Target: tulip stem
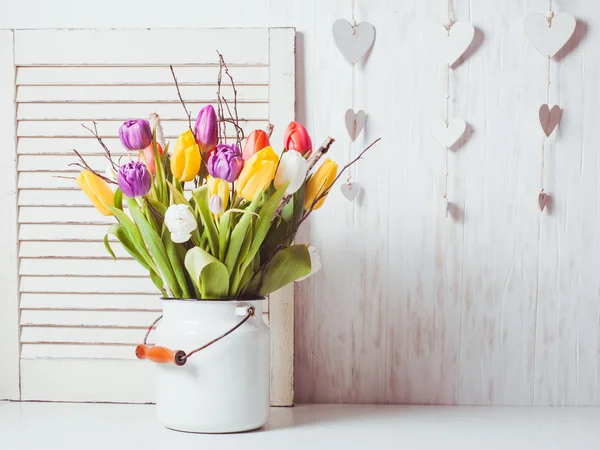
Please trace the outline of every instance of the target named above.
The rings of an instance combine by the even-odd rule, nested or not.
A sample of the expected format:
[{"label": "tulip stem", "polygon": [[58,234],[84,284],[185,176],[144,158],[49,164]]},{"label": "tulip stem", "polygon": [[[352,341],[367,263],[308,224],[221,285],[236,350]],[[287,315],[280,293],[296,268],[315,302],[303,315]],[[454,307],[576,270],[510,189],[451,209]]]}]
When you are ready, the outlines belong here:
[{"label": "tulip stem", "polygon": [[193,134],[193,132],[191,118],[191,113],[187,108],[181,94],[178,82],[172,65],[169,65],[175,85],[179,99],[181,103],[188,118],[189,127]]}]

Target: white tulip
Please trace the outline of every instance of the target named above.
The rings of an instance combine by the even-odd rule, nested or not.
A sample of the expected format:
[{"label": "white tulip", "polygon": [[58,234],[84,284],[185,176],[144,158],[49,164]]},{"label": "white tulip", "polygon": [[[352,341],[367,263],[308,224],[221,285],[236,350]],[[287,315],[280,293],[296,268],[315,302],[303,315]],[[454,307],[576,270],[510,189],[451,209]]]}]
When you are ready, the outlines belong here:
[{"label": "white tulip", "polygon": [[276,189],[278,189],[289,181],[289,184],[285,193],[288,195],[295,193],[303,184],[307,174],[308,168],[308,163],[304,157],[299,152],[291,150],[284,153],[280,160],[279,165],[274,180],[274,185]]},{"label": "white tulip", "polygon": [[191,238],[191,234],[197,227],[197,222],[192,212],[187,205],[181,204],[176,204],[169,206],[166,212],[164,221],[166,226],[171,233],[172,242],[179,243],[187,242]]},{"label": "white tulip", "polygon": [[310,277],[320,270],[322,266],[319,255],[316,253],[316,249],[313,245],[308,247],[311,263],[311,272],[307,275],[296,280],[297,281],[302,281]]}]

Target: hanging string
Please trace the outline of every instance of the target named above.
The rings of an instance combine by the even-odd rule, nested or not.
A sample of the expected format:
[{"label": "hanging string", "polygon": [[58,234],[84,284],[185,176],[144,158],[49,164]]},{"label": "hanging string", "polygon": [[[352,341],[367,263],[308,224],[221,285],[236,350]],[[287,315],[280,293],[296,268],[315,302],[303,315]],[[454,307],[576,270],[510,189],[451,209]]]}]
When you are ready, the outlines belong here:
[{"label": "hanging string", "polygon": [[[352,64],[352,72],[351,83],[352,87],[351,98],[351,107],[353,112],[355,112],[355,93],[356,71],[356,64]],[[352,33],[355,33],[356,22],[355,15],[356,0],[351,0],[351,17]],[[354,142],[351,138],[349,142],[348,153],[348,158],[352,159],[353,154]],[[351,167],[347,178],[347,182],[351,187],[352,183],[351,182],[354,169],[355,168]]]},{"label": "hanging string", "polygon": [[[544,185],[545,163],[545,144],[547,136],[545,134],[542,139],[541,154],[540,184],[540,193],[544,194]],[[546,85],[546,103],[550,109],[550,96],[551,74],[551,58],[549,55],[547,58]],[[553,15],[552,6],[552,0],[548,0],[548,12],[547,16],[548,22],[548,26],[551,27]]]},{"label": "hanging string", "polygon": [[[445,114],[444,118],[446,129],[449,125],[450,91],[450,65],[446,64],[445,96]],[[449,168],[448,169],[449,151],[449,147],[445,146],[445,169],[444,175],[445,179],[444,184],[444,193],[443,197],[447,203],[448,190]],[[447,17],[446,28],[448,35],[453,24],[452,13],[452,0],[447,0]],[[446,204],[446,217],[448,214],[448,209]]]}]

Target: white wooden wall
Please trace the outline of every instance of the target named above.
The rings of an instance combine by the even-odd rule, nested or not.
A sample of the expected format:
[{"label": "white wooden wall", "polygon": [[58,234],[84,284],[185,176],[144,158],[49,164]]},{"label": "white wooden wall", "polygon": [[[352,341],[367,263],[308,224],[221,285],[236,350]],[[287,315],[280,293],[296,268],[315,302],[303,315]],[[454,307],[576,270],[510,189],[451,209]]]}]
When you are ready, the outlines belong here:
[{"label": "white wooden wall", "polygon": [[[557,198],[553,216],[540,215],[535,204],[538,187],[541,137],[536,111],[544,99],[545,60],[527,43],[521,27],[526,14],[547,10],[547,0],[454,0],[456,20],[470,20],[477,28],[478,47],[453,75],[451,112],[470,123],[469,140],[451,157],[449,194],[465,212],[463,222],[447,221],[442,210],[443,152],[427,130],[429,119],[443,116],[443,67],[436,63],[426,41],[427,27],[444,18],[446,0],[356,0],[356,18],[373,23],[378,37],[367,63],[356,70],[356,106],[368,112],[367,129],[356,148],[381,135],[382,142],[353,173],[354,180],[365,187],[362,202],[350,204],[336,190],[302,235],[321,250],[324,269],[314,279],[296,287],[296,399],[300,402],[355,402],[555,405],[600,404],[599,370],[600,224],[596,217],[600,199],[600,107],[600,3],[596,0],[554,0],[555,11],[568,11],[579,20],[574,45],[553,64],[551,100],[564,108],[563,121],[547,152],[547,190]],[[343,112],[351,106],[352,72],[334,46],[330,29],[336,18],[351,18],[351,0],[222,0],[218,2],[183,0],[169,2],[107,0],[93,13],[69,0],[40,1],[22,0],[2,9],[0,28],[89,27],[145,27],[294,26],[297,30],[297,118],[306,123],[317,144],[328,134],[338,139],[330,155],[342,162],[352,153],[343,124]]]}]

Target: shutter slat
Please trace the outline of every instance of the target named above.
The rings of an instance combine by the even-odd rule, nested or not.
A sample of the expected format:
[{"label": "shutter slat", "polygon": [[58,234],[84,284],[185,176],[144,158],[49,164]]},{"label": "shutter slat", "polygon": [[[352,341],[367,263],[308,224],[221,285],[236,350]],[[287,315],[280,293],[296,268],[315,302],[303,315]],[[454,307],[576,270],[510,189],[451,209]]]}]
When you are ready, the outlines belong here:
[{"label": "shutter slat", "polygon": [[161,310],[160,294],[100,294],[70,295],[46,293],[23,293],[21,296],[21,309],[39,309],[62,310],[66,309],[95,310],[105,309],[110,310],[136,310],[157,311]]},{"label": "shutter slat", "polygon": [[21,357],[23,359],[52,358],[71,359],[114,359],[129,360],[136,359],[135,352],[135,345],[92,345],[46,344],[26,344],[22,344]]},{"label": "shutter slat", "polygon": [[[21,241],[19,248],[19,256],[22,258],[43,258],[47,257],[56,258],[96,258],[113,259],[106,250],[103,243],[79,242],[61,242],[25,241]],[[127,260],[132,258],[123,248],[118,242],[111,246],[113,251],[119,260],[123,259]]]},{"label": "shutter slat", "polygon": [[109,225],[118,222],[112,217],[107,217],[102,215],[92,206],[81,207],[77,208],[61,207],[44,207],[19,207],[19,224],[41,224],[45,223],[52,224],[58,224],[62,223],[69,224],[102,224]]},{"label": "shutter slat", "polygon": [[42,293],[46,292],[50,293],[77,294],[93,293],[130,294],[154,294],[158,295],[158,291],[149,278],[101,277],[92,277],[58,276],[54,277],[44,276],[21,276],[20,281],[20,288],[21,292],[34,293]]},{"label": "shutter slat", "polygon": [[[19,241],[58,241],[62,242],[81,241],[89,241],[102,242],[107,229],[106,225],[77,225],[69,224],[65,225],[61,224],[21,224],[19,227]],[[108,237],[112,242],[117,240],[112,237]]]},{"label": "shutter slat", "polygon": [[[66,343],[89,344],[125,344],[136,345],[142,342],[144,335],[144,330],[139,328],[130,329],[108,328],[61,327],[46,327],[24,326],[21,335],[21,342],[34,344],[49,343]],[[147,343],[154,343],[152,333]]]},{"label": "shutter slat", "polygon": [[148,276],[148,271],[146,270],[134,260],[121,260],[91,259],[21,258],[19,269],[19,275],[46,275],[55,276],[59,275],[66,276],[87,276],[102,275],[100,276],[144,277]]},{"label": "shutter slat", "polygon": [[[18,137],[46,137],[50,138],[63,137],[76,137],[85,138],[93,142],[98,148],[102,148],[88,130],[85,129],[79,121],[47,121],[19,121],[17,129],[17,133]],[[189,125],[187,120],[163,120],[162,122],[165,138],[175,140],[180,134],[188,129]],[[98,133],[102,138],[112,138],[116,140],[122,121],[97,121]],[[243,129],[246,136],[253,130],[258,128],[265,129],[268,123],[262,119],[256,121],[240,121],[240,127]],[[230,125],[227,136],[231,139],[235,137],[235,130]],[[61,150],[67,152],[73,148],[66,147]],[[121,145],[112,147],[122,151]]]},{"label": "shutter slat", "polygon": [[[177,92],[174,86],[134,86],[19,86],[17,90],[17,103],[40,102],[80,102],[84,103],[97,102],[105,103],[110,102],[173,102],[178,100]],[[217,86],[179,86],[183,99],[192,103],[216,102]],[[250,86],[241,86],[237,88],[237,94],[238,102],[245,103],[255,103],[268,102],[268,86],[252,85]],[[220,94],[229,100],[233,98],[233,89],[229,86],[223,85]]]},{"label": "shutter slat", "polygon": [[[71,67],[60,66],[56,67],[20,67],[17,72],[16,85],[121,85],[125,84],[134,85],[165,85],[174,86],[171,71],[166,67],[128,67],[125,76],[121,67],[86,66],[78,67]],[[189,84],[202,83],[215,86],[219,70],[219,66],[200,66],[196,67],[182,66],[173,66],[178,82],[182,86]],[[236,85],[258,84],[267,85],[269,80],[269,74],[268,67],[236,67],[235,72]]]},{"label": "shutter slat", "polygon": [[[19,103],[17,110],[17,120],[70,120],[89,121],[112,120],[123,121],[138,117],[146,117],[151,112],[156,110],[163,120],[187,120],[179,100],[173,98],[173,102],[164,102],[160,104],[160,108],[155,107],[154,102],[126,103],[74,103],[70,102],[58,103]],[[239,103],[238,108],[239,119],[248,120],[266,120],[269,116],[268,103]],[[209,103],[195,103],[186,101],[186,105],[194,118],[203,107]]]},{"label": "shutter slat", "polygon": [[156,312],[144,311],[96,311],[92,314],[86,311],[58,310],[23,310],[21,314],[21,325],[56,326],[79,326],[102,327],[129,327],[146,328],[156,320],[157,316]]}]

